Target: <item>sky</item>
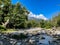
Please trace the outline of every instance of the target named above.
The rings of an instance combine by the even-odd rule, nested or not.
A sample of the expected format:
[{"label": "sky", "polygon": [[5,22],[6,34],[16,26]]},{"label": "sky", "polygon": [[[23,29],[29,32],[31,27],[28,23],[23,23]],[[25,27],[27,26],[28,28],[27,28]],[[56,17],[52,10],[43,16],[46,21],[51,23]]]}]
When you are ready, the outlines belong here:
[{"label": "sky", "polygon": [[46,18],[47,20],[47,18],[50,19],[53,15],[54,13],[59,12],[60,12],[60,0],[12,0],[13,5],[14,4],[18,2],[19,1],[22,5],[26,7],[28,11],[29,9],[30,13],[31,14],[34,16],[32,17],[36,16],[34,17],[39,17],[41,14],[41,16]]}]

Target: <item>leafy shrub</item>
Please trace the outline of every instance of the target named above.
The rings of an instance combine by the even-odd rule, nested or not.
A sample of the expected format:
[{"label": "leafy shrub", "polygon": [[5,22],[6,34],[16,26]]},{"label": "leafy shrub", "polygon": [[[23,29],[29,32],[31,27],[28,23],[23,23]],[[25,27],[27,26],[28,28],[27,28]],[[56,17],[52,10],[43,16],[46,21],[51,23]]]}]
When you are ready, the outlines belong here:
[{"label": "leafy shrub", "polygon": [[2,31],[7,29],[1,25],[0,24],[0,30]]}]

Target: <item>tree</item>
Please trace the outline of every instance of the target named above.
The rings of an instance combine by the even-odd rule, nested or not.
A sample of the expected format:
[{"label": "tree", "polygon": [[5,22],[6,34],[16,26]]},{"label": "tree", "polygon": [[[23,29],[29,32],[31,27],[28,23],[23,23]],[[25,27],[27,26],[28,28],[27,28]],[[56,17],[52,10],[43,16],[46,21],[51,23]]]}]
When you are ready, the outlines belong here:
[{"label": "tree", "polygon": [[[7,27],[9,27],[13,28],[13,27],[16,28],[26,28],[26,24],[27,26],[26,22],[28,21],[27,14],[28,16],[28,11],[23,7],[22,7],[20,3],[16,3],[18,4],[13,5],[13,9],[12,10],[14,11],[10,12],[13,14],[10,15],[10,19],[9,23]],[[12,27],[11,27],[11,26],[12,26]]]},{"label": "tree", "polygon": [[40,22],[41,29],[42,28],[46,27],[45,26],[44,23],[45,25],[45,21],[41,19]]},{"label": "tree", "polygon": [[0,0],[0,24],[4,26],[4,27],[11,28],[18,28],[22,27],[25,28],[26,26],[25,27],[26,21],[28,21],[28,20],[27,16],[29,12],[27,11],[25,7],[24,7],[19,3],[15,4],[11,4],[11,0]]},{"label": "tree", "polygon": [[5,20],[5,17],[7,17],[7,15],[10,9],[11,3],[11,1],[9,0],[0,0],[1,4],[0,2],[0,15],[1,13],[0,18],[1,23],[0,24],[2,24],[5,28],[7,24],[7,20],[9,22],[8,20],[10,19]]},{"label": "tree", "polygon": [[52,23],[53,25],[57,27],[58,26],[60,26],[60,13],[58,13],[58,15],[54,17],[53,16]]}]

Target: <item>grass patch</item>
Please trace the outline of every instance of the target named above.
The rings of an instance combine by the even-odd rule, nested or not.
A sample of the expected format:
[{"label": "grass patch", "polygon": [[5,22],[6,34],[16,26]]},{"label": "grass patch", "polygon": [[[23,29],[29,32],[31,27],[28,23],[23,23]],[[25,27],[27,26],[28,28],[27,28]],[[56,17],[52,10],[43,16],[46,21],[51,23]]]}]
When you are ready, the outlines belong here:
[{"label": "grass patch", "polygon": [[18,32],[16,30],[12,29],[7,29],[6,31],[2,31],[2,33],[9,33]]}]

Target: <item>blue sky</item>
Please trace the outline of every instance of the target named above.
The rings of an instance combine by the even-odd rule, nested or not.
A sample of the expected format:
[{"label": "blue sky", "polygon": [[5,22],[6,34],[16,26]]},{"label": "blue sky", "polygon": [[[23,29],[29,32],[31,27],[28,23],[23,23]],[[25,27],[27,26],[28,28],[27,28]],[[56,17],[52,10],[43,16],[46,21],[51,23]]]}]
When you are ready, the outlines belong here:
[{"label": "blue sky", "polygon": [[13,5],[14,4],[18,1],[23,5],[31,12],[36,15],[42,14],[46,17],[50,19],[53,15],[54,13],[59,12],[60,12],[60,0],[12,0]]}]

